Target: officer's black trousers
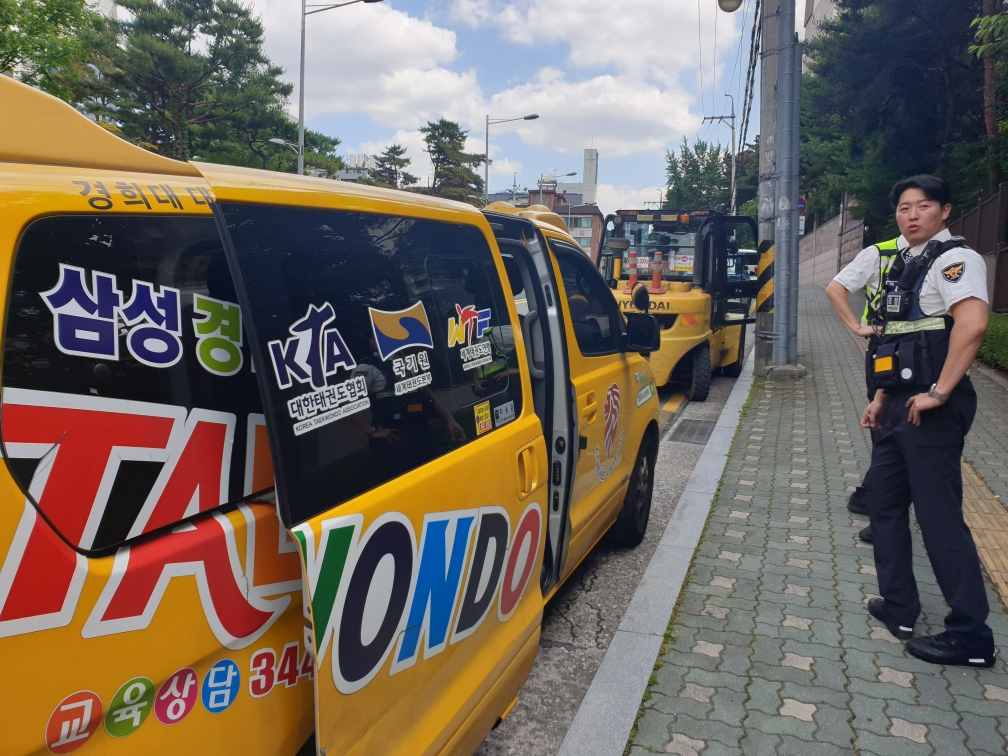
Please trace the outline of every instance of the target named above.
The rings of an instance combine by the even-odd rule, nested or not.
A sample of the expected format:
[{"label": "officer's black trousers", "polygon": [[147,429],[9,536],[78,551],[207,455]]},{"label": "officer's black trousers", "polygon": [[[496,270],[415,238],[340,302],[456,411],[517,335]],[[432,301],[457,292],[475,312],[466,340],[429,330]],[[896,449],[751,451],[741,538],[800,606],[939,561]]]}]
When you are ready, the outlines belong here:
[{"label": "officer's black trousers", "polygon": [[973,421],[978,400],[968,376],[961,381],[944,405],[922,413],[920,427],[909,422],[906,402],[915,392],[903,392],[890,396],[882,420],[882,429],[875,439],[871,469],[865,483],[870,500],[875,559],[879,588],[887,608],[903,626],[912,627],[920,614],[920,602],[913,572],[909,509],[912,501],[930,562],[943,595],[951,610],[945,619],[945,628],[970,652],[986,656],[994,651],[992,632],[985,624],[989,611],[977,550],[962,511],[961,456],[965,437]]}]

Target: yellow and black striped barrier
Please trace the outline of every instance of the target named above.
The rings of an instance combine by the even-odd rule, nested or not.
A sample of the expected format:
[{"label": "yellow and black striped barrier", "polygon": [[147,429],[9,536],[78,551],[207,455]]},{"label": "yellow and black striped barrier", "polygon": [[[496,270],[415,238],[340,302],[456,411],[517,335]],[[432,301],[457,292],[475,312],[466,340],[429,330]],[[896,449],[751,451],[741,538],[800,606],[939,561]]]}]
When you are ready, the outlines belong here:
[{"label": "yellow and black striped barrier", "polygon": [[762,240],[758,246],[759,258],[757,268],[757,277],[759,288],[756,299],[756,313],[772,313],[774,309],[774,261],[775,249],[773,240]]}]

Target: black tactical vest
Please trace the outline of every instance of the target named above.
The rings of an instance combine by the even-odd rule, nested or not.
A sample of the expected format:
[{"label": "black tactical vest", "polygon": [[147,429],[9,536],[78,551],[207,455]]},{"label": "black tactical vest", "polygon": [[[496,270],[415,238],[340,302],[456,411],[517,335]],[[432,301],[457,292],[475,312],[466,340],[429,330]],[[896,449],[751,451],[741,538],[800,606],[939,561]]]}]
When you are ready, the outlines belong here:
[{"label": "black tactical vest", "polygon": [[922,254],[905,262],[899,258],[889,272],[884,283],[884,306],[880,308],[883,330],[880,343],[870,349],[873,385],[891,394],[907,391],[927,391],[938,379],[948,354],[949,338],[953,323],[951,316],[926,316],[920,308],[920,292],[927,274],[933,263],[946,251],[965,246],[964,237],[954,237],[944,242],[934,240],[928,243]]}]

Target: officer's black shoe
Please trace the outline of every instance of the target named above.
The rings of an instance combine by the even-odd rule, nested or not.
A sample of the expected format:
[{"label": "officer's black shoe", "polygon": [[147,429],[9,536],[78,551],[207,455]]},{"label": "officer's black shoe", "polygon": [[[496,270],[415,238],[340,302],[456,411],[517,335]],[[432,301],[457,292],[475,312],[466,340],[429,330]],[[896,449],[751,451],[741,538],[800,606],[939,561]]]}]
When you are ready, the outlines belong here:
[{"label": "officer's black shoe", "polygon": [[884,599],[880,598],[873,598],[868,601],[867,606],[868,612],[875,618],[884,624],[892,635],[901,640],[907,640],[912,638],[914,628],[901,625],[884,606]]},{"label": "officer's black shoe", "polygon": [[859,531],[858,538],[862,541],[869,544],[873,543],[873,536],[870,524],[869,526]]},{"label": "officer's black shoe", "polygon": [[987,656],[973,656],[953,637],[947,632],[943,632],[937,635],[912,638],[906,644],[906,650],[915,657],[934,664],[959,665],[978,667],[992,667],[995,662],[995,652]]},{"label": "officer's black shoe", "polygon": [[857,486],[849,498],[847,507],[850,512],[856,514],[861,514],[865,515],[869,514],[867,492],[863,486]]}]

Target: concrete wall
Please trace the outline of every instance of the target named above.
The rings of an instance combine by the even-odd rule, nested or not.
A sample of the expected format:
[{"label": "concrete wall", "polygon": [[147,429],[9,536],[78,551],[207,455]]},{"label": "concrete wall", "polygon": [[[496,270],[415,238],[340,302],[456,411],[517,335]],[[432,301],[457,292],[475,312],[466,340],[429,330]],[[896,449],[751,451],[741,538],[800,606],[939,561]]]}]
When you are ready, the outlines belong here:
[{"label": "concrete wall", "polygon": [[841,268],[850,262],[863,247],[863,223],[859,222],[852,225],[848,218],[848,226],[841,236],[840,231],[841,216],[837,216],[801,238],[799,244],[799,281],[801,285],[815,285],[825,288]]}]

